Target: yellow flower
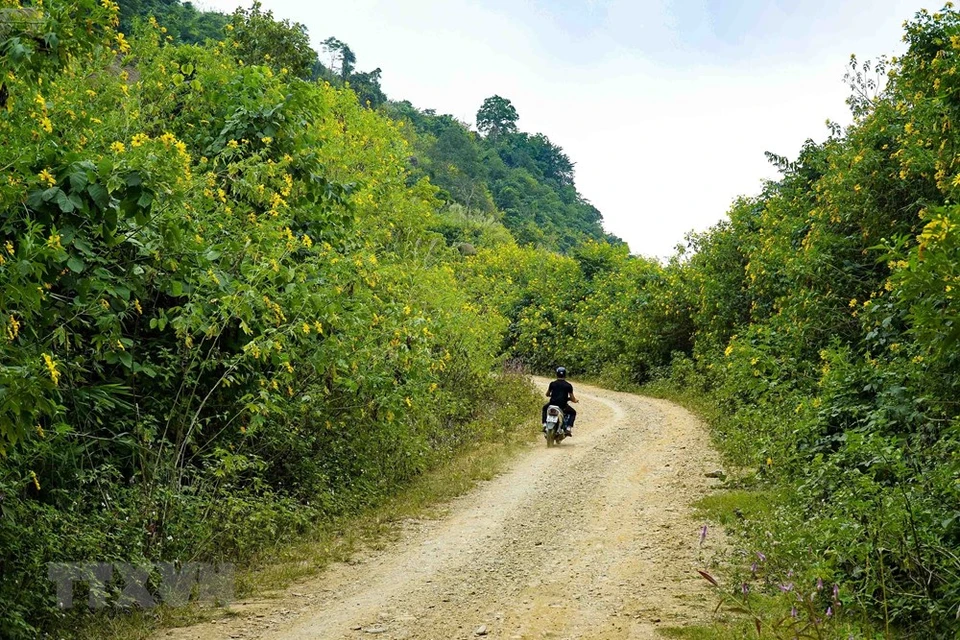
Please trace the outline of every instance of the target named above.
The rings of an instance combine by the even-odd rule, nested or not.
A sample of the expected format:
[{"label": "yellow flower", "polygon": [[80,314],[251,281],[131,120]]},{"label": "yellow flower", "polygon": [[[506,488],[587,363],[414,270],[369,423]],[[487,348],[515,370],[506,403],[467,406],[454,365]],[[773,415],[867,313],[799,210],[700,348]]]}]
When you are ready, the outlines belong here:
[{"label": "yellow flower", "polygon": [[133,305],[138,314],[142,315],[143,312],[141,304],[139,300],[135,299],[133,303]]},{"label": "yellow flower", "polygon": [[38,424],[35,426],[35,430],[37,434],[41,439],[45,439],[45,432],[42,427],[42,426]]},{"label": "yellow flower", "polygon": [[232,140],[228,141],[227,146],[234,149],[238,148],[238,144],[236,140]]},{"label": "yellow flower", "polygon": [[43,182],[49,187],[53,187],[56,183],[56,179],[50,172],[48,169],[44,169],[38,174],[38,178]]},{"label": "yellow flower", "polygon": [[47,133],[52,133],[53,130],[52,123],[48,117],[44,116],[40,122],[42,129]]},{"label": "yellow flower", "polygon": [[36,473],[32,470],[28,472],[33,484],[37,491],[40,491],[41,488]]},{"label": "yellow flower", "polygon": [[306,334],[310,334],[311,330],[311,326],[307,323],[303,323],[302,328],[303,333]]},{"label": "yellow flower", "polygon": [[848,306],[851,308],[853,308],[857,306],[858,305],[858,301],[856,298],[852,298],[854,299],[851,299]]},{"label": "yellow flower", "polygon": [[121,53],[127,53],[130,51],[130,47],[129,43],[125,40],[125,36],[122,32],[118,32],[115,37],[116,41],[118,45],[118,48]]},{"label": "yellow flower", "polygon": [[59,380],[61,376],[61,372],[57,368],[57,364],[50,355],[44,353],[42,355],[44,362],[52,381],[55,385],[59,385]]},{"label": "yellow flower", "polygon": [[139,133],[134,135],[131,141],[131,145],[134,147],[139,147],[143,145],[147,141],[149,141],[149,136],[144,133]]},{"label": "yellow flower", "polygon": [[58,234],[53,234],[48,237],[46,243],[47,247],[52,249],[59,250],[63,248],[61,242],[61,236]]},{"label": "yellow flower", "polygon": [[120,154],[124,153],[126,149],[124,144],[118,141],[114,141],[110,146],[110,150],[115,153]]},{"label": "yellow flower", "polygon": [[14,255],[15,251],[14,246],[11,241],[7,240],[5,244],[5,248],[9,255]]},{"label": "yellow flower", "polygon": [[6,328],[7,336],[9,341],[13,341],[18,336],[20,328],[20,324],[18,320],[12,315],[10,314],[8,324]]},{"label": "yellow flower", "polygon": [[266,136],[261,138],[262,142],[267,145],[271,144],[273,140],[272,137]]}]

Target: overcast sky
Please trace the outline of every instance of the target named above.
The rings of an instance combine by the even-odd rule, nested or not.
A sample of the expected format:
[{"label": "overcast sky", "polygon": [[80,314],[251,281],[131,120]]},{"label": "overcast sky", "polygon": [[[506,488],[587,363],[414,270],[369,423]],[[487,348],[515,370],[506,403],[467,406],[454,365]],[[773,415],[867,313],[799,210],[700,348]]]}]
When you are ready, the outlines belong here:
[{"label": "overcast sky", "polygon": [[[331,34],[351,45],[360,71],[382,68],[382,85],[389,98],[410,100],[415,106],[453,115],[471,124],[483,99],[496,93],[510,99],[518,110],[521,130],[544,133],[575,161],[578,190],[602,211],[606,229],[627,241],[634,253],[666,257],[689,229],[703,230],[722,218],[736,195],[758,193],[763,179],[775,177],[763,151],[794,157],[805,139],[823,140],[826,120],[849,122],[843,75],[851,53],[863,59],[901,52],[902,22],[924,6],[932,10],[941,6],[916,0],[741,0],[488,0],[262,0],[277,16],[305,23],[315,46]],[[203,0],[197,6],[232,12],[238,0]]]}]

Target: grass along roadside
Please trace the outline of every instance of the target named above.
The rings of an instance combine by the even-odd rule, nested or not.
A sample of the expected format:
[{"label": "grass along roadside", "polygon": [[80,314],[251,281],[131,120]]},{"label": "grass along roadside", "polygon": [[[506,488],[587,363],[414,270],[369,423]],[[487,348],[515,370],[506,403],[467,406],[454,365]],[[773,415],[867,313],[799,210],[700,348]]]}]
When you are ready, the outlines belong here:
[{"label": "grass along roadside", "polygon": [[[530,385],[518,384],[516,401],[504,403],[472,426],[481,434],[502,434],[495,439],[480,441],[415,479],[391,498],[358,514],[333,520],[319,525],[312,531],[293,542],[266,549],[236,569],[236,601],[268,600],[298,581],[316,575],[331,563],[347,560],[361,549],[382,549],[399,535],[403,522],[412,519],[429,519],[441,516],[450,501],[470,491],[478,482],[490,480],[502,472],[514,457],[538,439],[540,431],[536,411],[539,407]],[[161,606],[149,611],[135,610],[123,615],[91,614],[88,622],[73,633],[78,640],[144,640],[163,628],[181,627],[227,616],[239,615],[234,609],[190,605],[176,608]]]},{"label": "grass along roadside", "polygon": [[718,569],[710,574],[718,583],[715,589],[717,611],[713,624],[661,629],[663,636],[688,640],[738,640],[749,638],[788,640],[811,638],[819,640],[875,639],[895,637],[882,633],[842,591],[835,591],[829,582],[822,583],[814,567],[813,550],[799,551],[777,522],[783,515],[782,510],[791,508],[791,487],[774,482],[762,469],[736,466],[737,454],[722,442],[717,426],[726,416],[709,395],[680,388],[666,380],[659,380],[628,391],[675,402],[698,416],[709,428],[714,445],[725,460],[726,481],[693,505],[697,518],[724,528],[731,545],[712,562]]}]

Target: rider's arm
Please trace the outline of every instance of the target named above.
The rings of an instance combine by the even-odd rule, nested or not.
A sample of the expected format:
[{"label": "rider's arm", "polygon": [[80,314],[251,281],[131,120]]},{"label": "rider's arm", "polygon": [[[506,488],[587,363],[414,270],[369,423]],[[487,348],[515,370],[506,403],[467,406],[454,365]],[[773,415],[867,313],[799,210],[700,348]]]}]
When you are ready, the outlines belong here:
[{"label": "rider's arm", "polygon": [[575,396],[573,392],[571,392],[570,395],[570,402],[577,403],[578,403],[578,401]]}]

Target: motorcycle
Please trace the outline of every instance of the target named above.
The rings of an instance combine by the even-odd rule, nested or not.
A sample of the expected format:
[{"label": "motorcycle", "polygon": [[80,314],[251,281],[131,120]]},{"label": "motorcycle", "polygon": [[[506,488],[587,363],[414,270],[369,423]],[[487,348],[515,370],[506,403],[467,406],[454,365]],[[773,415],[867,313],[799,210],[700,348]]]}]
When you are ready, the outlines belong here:
[{"label": "motorcycle", "polygon": [[546,424],[544,428],[544,434],[548,447],[552,447],[560,443],[567,435],[567,430],[569,427],[571,416],[564,413],[560,407],[551,404],[547,409]]}]

